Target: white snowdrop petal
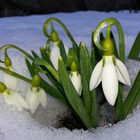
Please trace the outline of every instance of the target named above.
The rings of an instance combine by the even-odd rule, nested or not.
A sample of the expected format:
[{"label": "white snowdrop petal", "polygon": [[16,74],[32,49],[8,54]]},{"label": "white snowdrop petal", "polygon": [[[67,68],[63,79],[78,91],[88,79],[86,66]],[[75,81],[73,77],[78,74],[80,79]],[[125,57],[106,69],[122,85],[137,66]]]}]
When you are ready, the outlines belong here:
[{"label": "white snowdrop petal", "polygon": [[4,94],[6,93],[3,94],[5,102],[9,105],[15,105],[17,101],[15,98],[16,97],[12,94]]},{"label": "white snowdrop petal", "polygon": [[10,92],[9,90],[10,94],[2,94],[4,95],[4,99],[7,104],[9,105],[13,105],[17,107],[19,111],[22,111],[24,107],[25,108],[28,109],[29,108],[28,105],[25,100],[24,100],[22,96],[21,96],[17,93],[11,90]]},{"label": "white snowdrop petal", "polygon": [[19,104],[22,108],[29,109],[29,107],[27,103],[22,96],[15,92],[16,93],[13,93],[18,103],[18,106]]},{"label": "white snowdrop petal", "polygon": [[113,63],[111,61],[113,60],[110,60],[110,62],[107,62],[106,60],[105,65],[103,69],[102,76],[102,85],[104,94],[109,104],[114,105],[117,97],[118,91],[118,81],[115,67]]},{"label": "white snowdrop petal", "polygon": [[93,71],[91,75],[90,81],[90,85],[88,86],[90,86],[90,90],[92,90],[96,88],[99,84],[101,80],[102,68],[102,60],[98,62]]},{"label": "white snowdrop petal", "polygon": [[127,84],[125,80],[119,70],[118,67],[116,67],[117,75],[119,81],[124,84]]},{"label": "white snowdrop petal", "polygon": [[8,88],[12,89],[16,89],[17,85],[17,79],[14,77],[8,74],[4,73],[3,78],[4,82]]},{"label": "white snowdrop petal", "polygon": [[[124,79],[126,84],[129,85],[131,85],[131,83],[130,79],[129,74],[125,65],[118,59],[116,59],[116,65],[118,69],[121,76],[121,78],[123,78]],[[120,81],[121,83],[121,79],[119,79]]]},{"label": "white snowdrop petal", "polygon": [[40,102],[39,100],[39,96],[37,92],[31,92],[30,95],[29,103],[28,103],[31,111],[32,113],[33,114],[34,114],[38,107]]},{"label": "white snowdrop petal", "polygon": [[29,89],[26,96],[26,100],[29,105],[31,93],[32,92],[31,89]]},{"label": "white snowdrop petal", "polygon": [[70,77],[71,81],[77,92],[80,97],[82,90],[81,78],[80,74],[79,74],[76,72],[72,72],[72,76],[71,74]]},{"label": "white snowdrop petal", "polygon": [[95,88],[99,85],[102,79],[102,76],[100,76],[95,86]]},{"label": "white snowdrop petal", "polygon": [[44,108],[46,108],[47,104],[47,96],[44,90],[42,89],[40,89],[39,93],[39,97],[41,104],[43,107]]},{"label": "white snowdrop petal", "polygon": [[58,60],[60,56],[60,49],[56,46],[54,45],[52,48],[50,55],[50,59],[52,63],[56,70],[58,70]]}]

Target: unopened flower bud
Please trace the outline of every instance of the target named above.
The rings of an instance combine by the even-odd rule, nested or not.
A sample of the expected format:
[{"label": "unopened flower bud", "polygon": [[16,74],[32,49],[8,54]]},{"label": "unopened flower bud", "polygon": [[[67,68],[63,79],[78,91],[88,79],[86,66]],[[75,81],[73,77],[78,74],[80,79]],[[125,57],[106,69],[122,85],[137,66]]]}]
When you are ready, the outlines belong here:
[{"label": "unopened flower bud", "polygon": [[75,61],[74,60],[71,64],[70,69],[71,67],[71,71],[77,71],[78,70],[77,65]]}]

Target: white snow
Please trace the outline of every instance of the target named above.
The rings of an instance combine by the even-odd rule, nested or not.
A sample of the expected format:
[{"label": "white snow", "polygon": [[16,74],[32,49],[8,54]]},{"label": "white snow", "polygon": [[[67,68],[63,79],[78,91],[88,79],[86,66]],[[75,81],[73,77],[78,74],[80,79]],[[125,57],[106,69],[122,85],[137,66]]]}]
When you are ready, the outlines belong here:
[{"label": "white snow", "polygon": [[[36,140],[86,140],[123,140],[125,139],[130,140],[138,140],[140,136],[140,108],[137,107],[136,111],[125,120],[115,125],[111,126],[102,127],[95,129],[85,131],[83,130],[77,130],[71,131],[64,128],[60,129],[56,129],[52,127],[57,125],[56,119],[62,116],[68,110],[64,106],[56,101],[56,100],[49,97],[47,110],[46,108],[45,112],[42,108],[39,108],[35,115],[31,116],[29,112],[26,111],[22,112],[18,112],[16,108],[8,106],[4,103],[2,96],[0,94],[0,140]],[[45,45],[46,39],[42,31],[42,27],[45,20],[50,17],[56,17],[62,20],[70,30],[74,37],[77,42],[84,41],[89,47],[91,40],[91,32],[97,25],[100,21],[108,17],[113,17],[118,19],[121,23],[123,27],[125,35],[126,52],[126,56],[127,56],[133,43],[136,36],[140,29],[140,14],[130,13],[126,11],[117,13],[113,12],[108,13],[100,12],[95,12],[90,11],[86,12],[78,12],[65,14],[63,13],[37,16],[39,15],[24,17],[16,17],[0,18],[0,46],[10,43],[21,47],[29,52],[33,49],[38,52],[39,47]],[[14,65],[16,71],[25,75],[28,76],[27,70],[23,60],[24,56],[23,56],[16,52],[10,51],[11,55]],[[140,62],[126,59],[126,64],[129,69],[132,81],[133,81],[137,73],[140,68]],[[20,91],[25,97],[27,91],[30,86],[24,82],[19,80],[19,85],[16,90]],[[57,30],[65,41],[66,46],[71,47],[71,43],[65,35],[62,29],[58,26]],[[2,78],[2,73],[0,73],[0,81]],[[116,29],[114,29],[114,33],[116,34]],[[128,91],[128,88],[125,89]]]}]

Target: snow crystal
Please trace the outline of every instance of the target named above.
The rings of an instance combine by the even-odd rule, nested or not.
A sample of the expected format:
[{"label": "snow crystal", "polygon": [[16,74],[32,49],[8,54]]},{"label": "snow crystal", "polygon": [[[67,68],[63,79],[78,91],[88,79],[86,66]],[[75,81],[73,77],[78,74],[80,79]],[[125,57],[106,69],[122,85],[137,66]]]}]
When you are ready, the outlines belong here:
[{"label": "snow crystal", "polygon": [[[0,94],[0,140],[33,140],[31,139],[38,140],[72,140],[110,140],[121,140],[125,139],[130,140],[138,140],[140,136],[140,107],[138,106],[136,110],[125,120],[114,125],[108,125],[104,127],[100,127],[96,129],[85,130],[75,130],[71,131],[65,128],[55,129],[54,127],[58,125],[58,119],[62,117],[68,110],[66,107],[51,97],[48,97],[48,106],[46,110],[39,108],[36,113],[32,117],[29,111],[18,112],[16,108],[11,107],[4,103],[2,96]],[[121,23],[123,27],[125,35],[126,51],[126,57],[129,52],[137,34],[140,28],[140,15],[132,13],[126,12],[121,12],[117,13],[113,12],[108,13],[87,11],[89,12],[78,12],[66,14],[62,13],[46,15],[36,16],[20,17],[0,18],[0,46],[7,44],[14,44],[21,47],[29,52],[33,49],[38,52],[39,47],[44,46],[46,38],[43,34],[42,30],[42,26],[45,20],[50,17],[56,17],[61,19],[68,27],[72,33],[74,37],[77,42],[84,41],[90,49],[91,36],[91,32],[102,19],[109,17],[114,17],[118,19]],[[23,59],[24,57],[20,53],[16,51],[10,50],[11,51],[10,55],[12,58],[15,70],[20,73],[24,74],[26,76],[31,77],[27,71],[25,63]],[[126,65],[128,68],[132,82],[133,82],[140,68],[140,62],[132,60],[126,59]],[[26,83],[20,80],[19,79],[17,90],[24,96],[30,86]],[[66,46],[71,47],[71,43],[63,32],[63,30],[57,26],[57,31],[60,32],[61,36],[65,41]],[[0,79],[2,79],[2,72],[0,72]],[[126,93],[130,89],[126,86]],[[116,31],[115,34],[117,36]]]}]

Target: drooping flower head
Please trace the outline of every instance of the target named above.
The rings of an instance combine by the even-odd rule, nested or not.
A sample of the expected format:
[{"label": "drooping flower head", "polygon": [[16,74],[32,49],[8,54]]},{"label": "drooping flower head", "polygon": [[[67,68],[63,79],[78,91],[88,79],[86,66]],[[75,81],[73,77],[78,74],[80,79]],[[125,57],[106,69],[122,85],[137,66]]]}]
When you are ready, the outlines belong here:
[{"label": "drooping flower head", "polygon": [[[60,53],[60,46],[61,48],[60,44],[62,43],[61,40],[62,39],[59,39],[58,33],[53,29],[55,28],[52,28],[51,37],[50,36],[52,43],[53,41],[53,45],[52,48],[50,52],[50,59],[56,71],[58,70],[58,61],[61,54]],[[64,46],[64,48],[66,52],[67,55],[68,53],[68,47]]]},{"label": "drooping flower head", "polygon": [[45,108],[46,108],[47,104],[47,97],[45,92],[40,86],[41,79],[39,75],[35,75],[32,80],[32,87],[28,90],[26,98],[27,102],[28,103],[32,114],[35,113],[35,112],[37,109],[40,103],[41,103],[42,107]]},{"label": "drooping flower head", "polygon": [[8,105],[13,105],[17,107],[19,111],[22,111],[24,109],[29,109],[29,106],[28,105],[22,96],[18,93],[13,90],[10,89],[6,87],[6,85],[4,83],[0,82],[0,94],[1,92],[3,96],[5,101]]},{"label": "drooping flower head", "polygon": [[51,41],[53,42],[53,46],[50,53],[50,59],[55,69],[58,70],[58,60],[60,56],[60,51],[58,43],[59,45],[59,37],[57,33],[54,29],[52,29],[51,36]]},{"label": "drooping flower head", "polygon": [[123,63],[118,59],[115,57],[114,52],[114,45],[112,39],[108,37],[107,36],[103,42],[103,46],[106,51],[103,52],[103,58],[98,62],[93,71],[90,80],[90,90],[92,90],[96,88],[100,83],[101,82],[102,82],[102,86],[104,94],[109,104],[114,105],[118,94],[118,81],[126,85],[130,85],[131,84],[129,76],[127,69]]}]

